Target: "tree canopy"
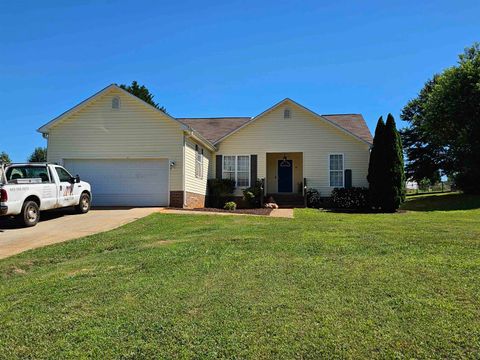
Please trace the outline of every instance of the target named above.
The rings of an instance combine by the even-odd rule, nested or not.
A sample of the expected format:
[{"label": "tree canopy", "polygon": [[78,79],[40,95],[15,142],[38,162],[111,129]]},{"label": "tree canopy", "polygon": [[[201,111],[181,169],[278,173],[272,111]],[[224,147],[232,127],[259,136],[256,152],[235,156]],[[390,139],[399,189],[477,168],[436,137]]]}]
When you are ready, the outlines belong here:
[{"label": "tree canopy", "polygon": [[0,152],[0,162],[9,163],[11,163],[11,160],[8,154],[4,151]]},{"label": "tree canopy", "polygon": [[36,147],[31,155],[30,156],[29,155],[28,162],[46,162],[47,160],[47,148],[41,147]]},{"label": "tree canopy", "polygon": [[406,168],[407,176],[418,181],[426,177],[432,181],[437,178],[439,171],[453,178],[459,188],[467,192],[480,192],[478,184],[480,176],[480,46],[477,42],[461,54],[457,65],[449,68],[427,81],[420,93],[403,108],[401,118],[409,123],[408,127],[402,131],[402,138],[408,160]]},{"label": "tree canopy", "polygon": [[137,81],[132,81],[131,85],[120,84],[119,87],[127,91],[146,102],[147,103],[160,110],[166,113],[167,112],[165,107],[161,106],[152,99],[154,99],[154,95],[150,93],[150,92],[144,85],[140,85]]}]

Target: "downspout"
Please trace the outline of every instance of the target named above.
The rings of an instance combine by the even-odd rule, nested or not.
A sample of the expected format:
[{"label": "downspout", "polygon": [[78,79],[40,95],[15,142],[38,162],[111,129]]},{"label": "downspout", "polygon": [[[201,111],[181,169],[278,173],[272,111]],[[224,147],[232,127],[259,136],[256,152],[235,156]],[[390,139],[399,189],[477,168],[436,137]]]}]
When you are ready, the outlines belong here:
[{"label": "downspout", "polygon": [[186,159],[186,155],[185,151],[186,145],[186,136],[184,131],[183,136],[183,155],[182,168],[183,188],[183,207],[185,208],[187,204],[186,203],[186,177],[185,179],[186,173],[186,169],[185,171],[186,165],[185,161]]}]

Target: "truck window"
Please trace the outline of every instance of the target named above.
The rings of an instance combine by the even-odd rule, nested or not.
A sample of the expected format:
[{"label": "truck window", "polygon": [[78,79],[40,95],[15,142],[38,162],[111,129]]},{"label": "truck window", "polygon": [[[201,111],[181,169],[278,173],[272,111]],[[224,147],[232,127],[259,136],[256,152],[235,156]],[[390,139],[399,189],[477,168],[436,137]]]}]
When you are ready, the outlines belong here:
[{"label": "truck window", "polygon": [[47,167],[45,166],[35,166],[24,165],[20,166],[12,166],[8,167],[6,171],[6,175],[7,181],[10,181],[18,179],[29,179],[40,178],[42,181],[42,183],[49,183],[50,181],[48,174]]},{"label": "truck window", "polygon": [[66,170],[60,167],[57,167],[55,168],[60,180],[60,182],[70,182],[70,181],[72,177]]}]

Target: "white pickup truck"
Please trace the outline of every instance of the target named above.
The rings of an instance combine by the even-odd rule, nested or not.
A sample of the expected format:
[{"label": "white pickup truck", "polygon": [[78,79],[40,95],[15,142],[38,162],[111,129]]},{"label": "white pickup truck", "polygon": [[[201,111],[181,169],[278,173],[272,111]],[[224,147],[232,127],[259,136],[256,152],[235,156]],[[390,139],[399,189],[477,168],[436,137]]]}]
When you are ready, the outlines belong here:
[{"label": "white pickup truck", "polygon": [[29,164],[15,164],[1,165],[0,170],[0,215],[11,216],[18,216],[25,226],[29,227],[37,224],[40,218],[40,211],[74,206],[78,213],[84,214],[89,211],[92,197],[90,184],[81,180],[78,176],[74,177],[64,168],[55,164],[37,163]]}]

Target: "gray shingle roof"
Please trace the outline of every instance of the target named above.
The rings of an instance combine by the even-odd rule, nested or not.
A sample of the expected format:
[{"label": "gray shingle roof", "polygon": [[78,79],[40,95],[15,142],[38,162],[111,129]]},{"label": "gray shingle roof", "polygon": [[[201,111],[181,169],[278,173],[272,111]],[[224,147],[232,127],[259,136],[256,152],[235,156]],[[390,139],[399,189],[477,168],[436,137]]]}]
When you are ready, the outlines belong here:
[{"label": "gray shingle roof", "polygon": [[351,133],[364,140],[372,144],[373,138],[369,129],[362,115],[360,114],[332,114],[330,115],[321,115],[324,117],[338,125]]},{"label": "gray shingle roof", "polygon": [[226,135],[240,127],[252,119],[249,117],[223,117],[221,118],[176,118],[181,122],[191,127],[195,130],[199,132],[202,136],[211,142],[214,143],[221,138]]},{"label": "gray shingle roof", "polygon": [[[181,122],[197,131],[208,140],[214,143],[228,134],[249,122],[253,118],[247,117],[221,117],[217,118],[176,118]],[[372,136],[368,127],[362,115],[360,114],[332,114],[328,115],[321,115],[325,118],[358,137],[372,144]]]}]

